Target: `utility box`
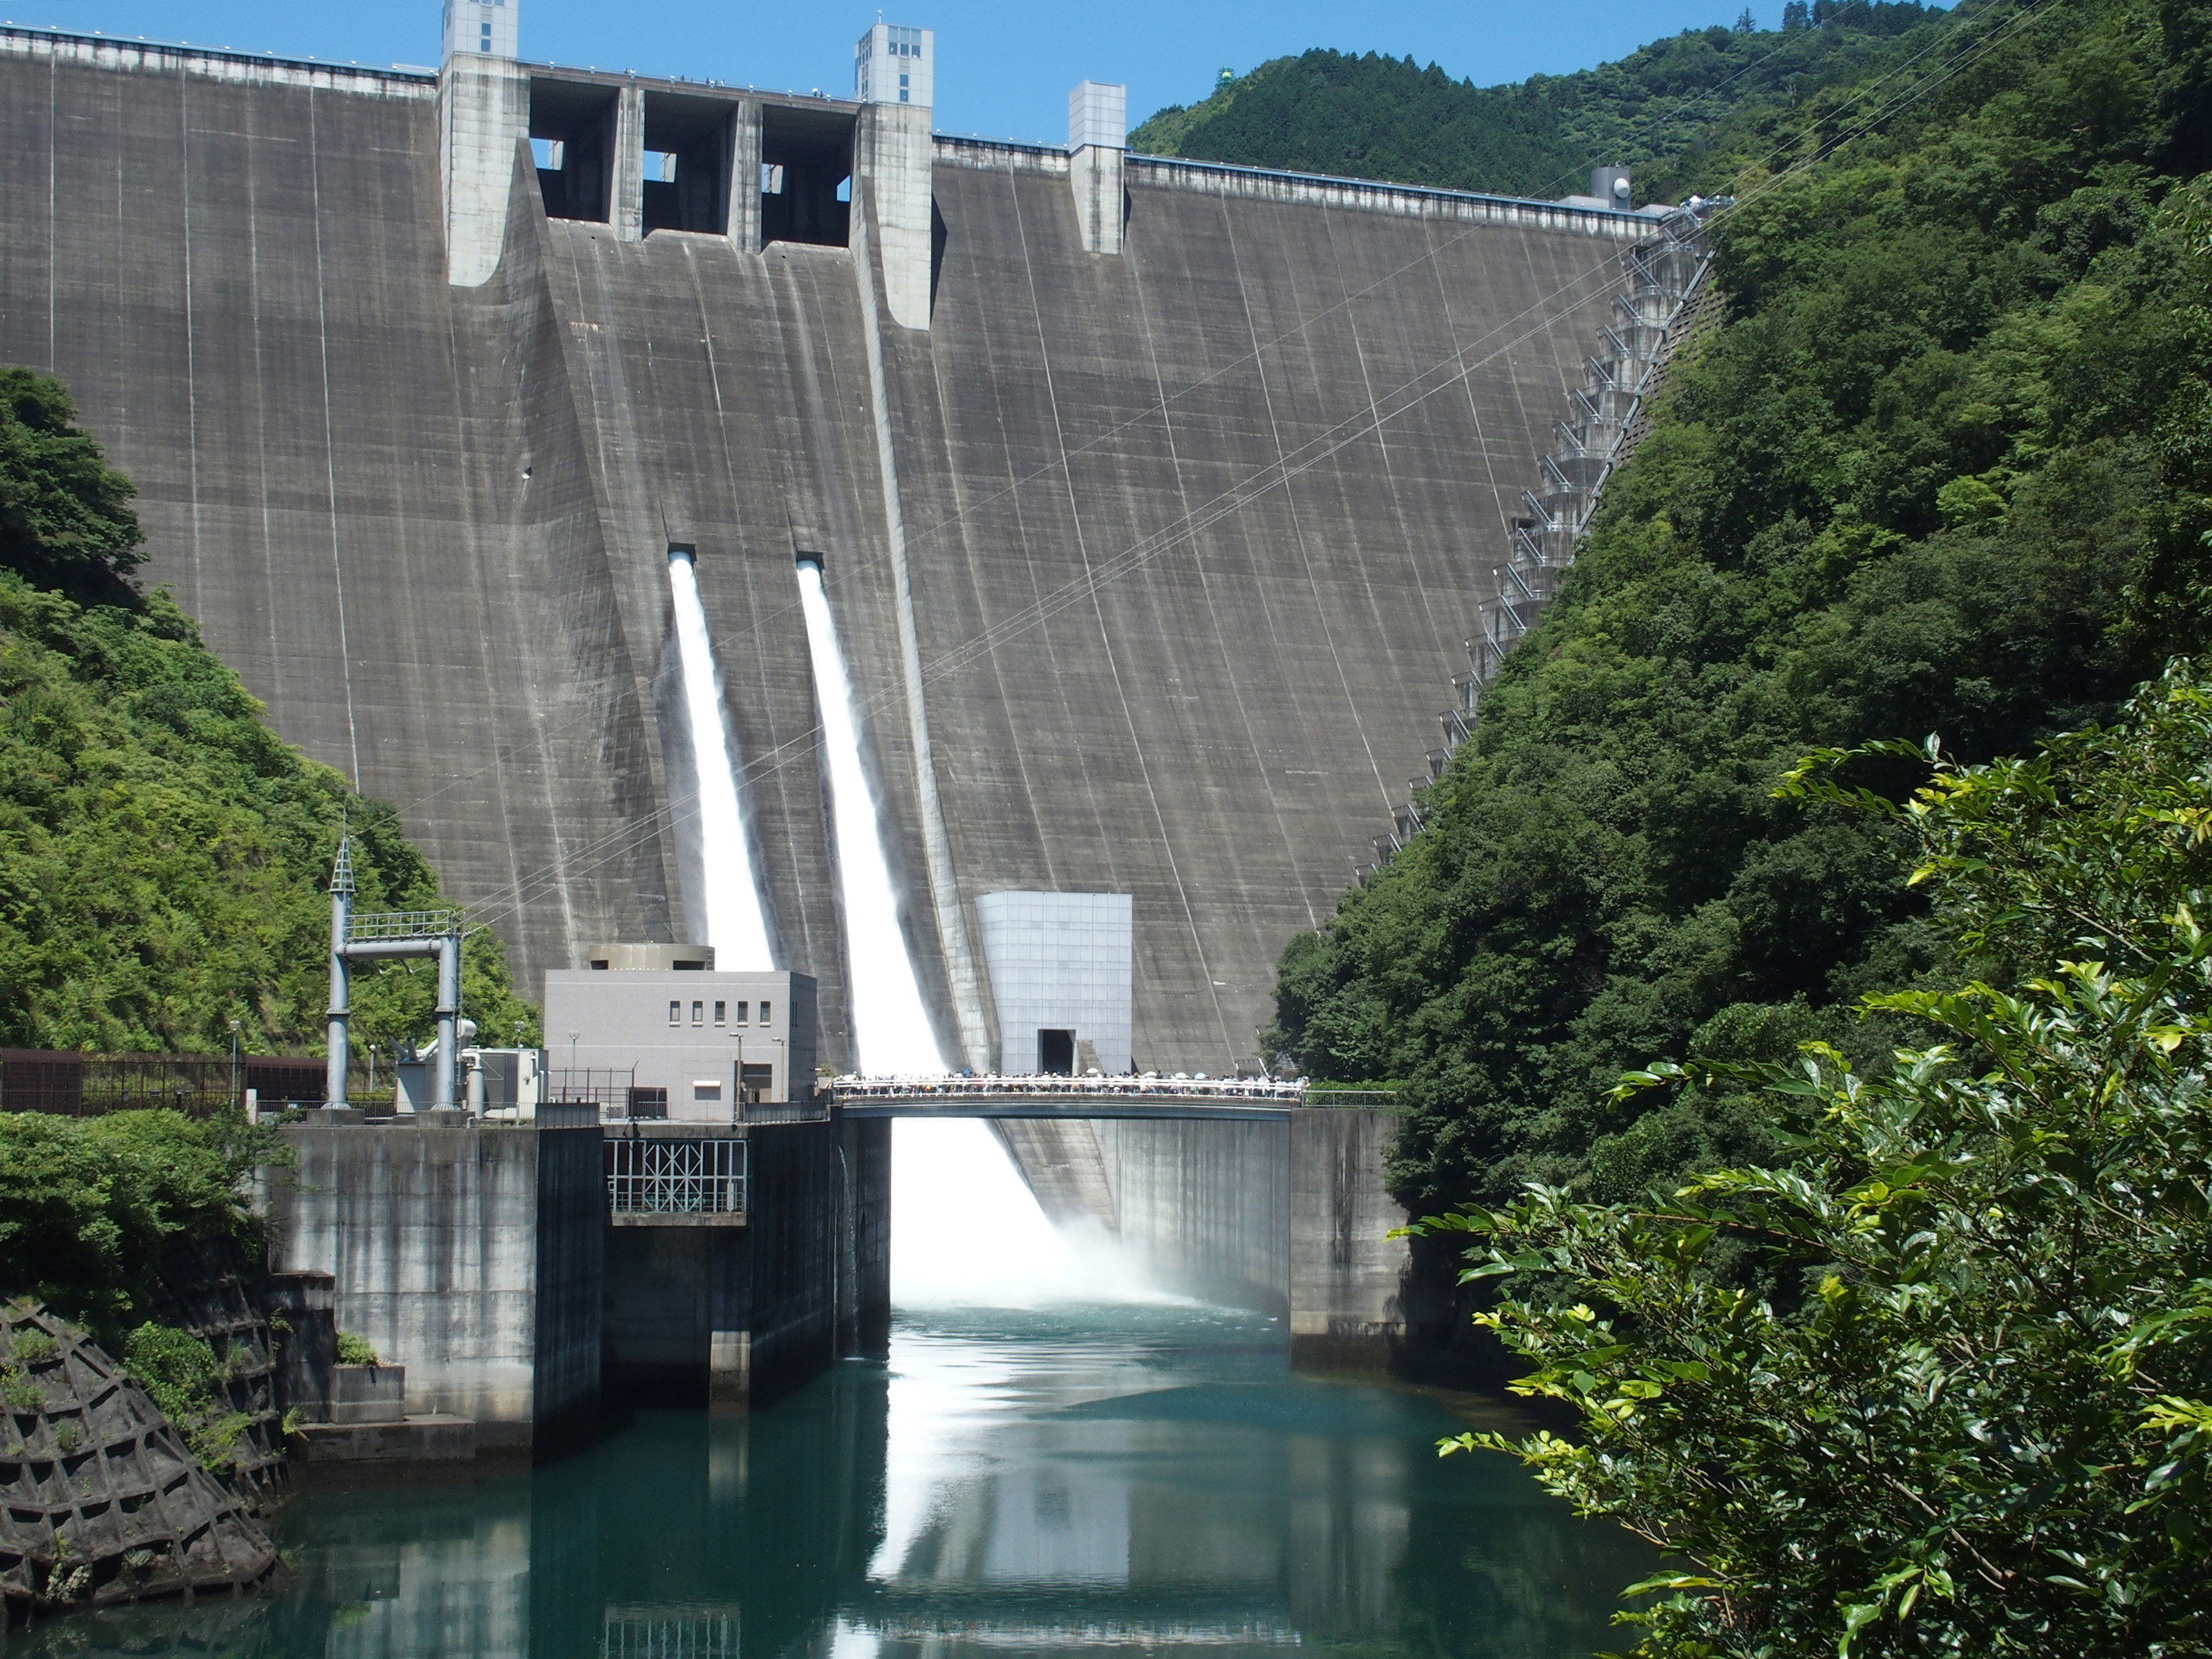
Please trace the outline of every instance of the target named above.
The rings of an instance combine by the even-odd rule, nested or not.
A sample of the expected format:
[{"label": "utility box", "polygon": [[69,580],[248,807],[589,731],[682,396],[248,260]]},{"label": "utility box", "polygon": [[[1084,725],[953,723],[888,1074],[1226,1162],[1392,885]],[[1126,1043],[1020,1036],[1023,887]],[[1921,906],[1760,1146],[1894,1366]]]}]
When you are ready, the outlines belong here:
[{"label": "utility box", "polygon": [[538,1107],[545,1101],[548,1077],[545,1050],[538,1048],[463,1049],[462,1058],[466,1072],[466,1105],[480,1116],[521,1121],[535,1121]]}]

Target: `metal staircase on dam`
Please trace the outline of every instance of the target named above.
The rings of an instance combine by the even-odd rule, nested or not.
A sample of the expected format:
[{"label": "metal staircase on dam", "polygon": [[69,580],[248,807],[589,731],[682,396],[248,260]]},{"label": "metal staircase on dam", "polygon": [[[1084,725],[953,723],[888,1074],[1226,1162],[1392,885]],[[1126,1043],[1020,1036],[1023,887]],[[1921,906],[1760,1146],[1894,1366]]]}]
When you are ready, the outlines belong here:
[{"label": "metal staircase on dam", "polygon": [[1585,358],[1585,384],[1571,391],[1568,416],[1553,422],[1554,447],[1540,459],[1540,480],[1521,496],[1527,513],[1511,521],[1505,560],[1493,568],[1497,590],[1479,605],[1475,634],[1466,644],[1471,667],[1453,679],[1454,705],[1440,715],[1443,743],[1427,755],[1428,776],[1409,781],[1407,802],[1395,810],[1391,830],[1373,839],[1374,860],[1359,872],[1364,883],[1419,832],[1428,817],[1425,795],[1476,726],[1483,693],[1515,645],[1534,626],[1572,564],[1605,480],[1626,459],[1646,422],[1644,404],[1704,302],[1708,262],[1705,222],[1726,200],[1695,201],[1661,222],[1660,234],[1628,249],[1628,289],[1615,297],[1596,353]]}]

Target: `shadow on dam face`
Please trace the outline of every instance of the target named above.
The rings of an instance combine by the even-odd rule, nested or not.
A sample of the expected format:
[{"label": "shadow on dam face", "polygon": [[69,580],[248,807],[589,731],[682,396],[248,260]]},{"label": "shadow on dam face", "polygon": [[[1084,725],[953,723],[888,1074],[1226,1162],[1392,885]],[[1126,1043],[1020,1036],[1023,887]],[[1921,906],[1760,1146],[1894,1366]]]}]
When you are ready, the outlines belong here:
[{"label": "shadow on dam face", "polygon": [[644,97],[644,147],[648,157],[665,156],[669,165],[663,177],[654,177],[650,166],[642,185],[643,230],[673,230],[722,236],[728,232],[739,111],[729,101],[647,91]]},{"label": "shadow on dam face", "polygon": [[615,151],[618,97],[614,88],[538,79],[531,84],[528,136],[548,147],[540,151],[537,175],[545,214],[549,218],[605,223],[610,219],[612,160]]},{"label": "shadow on dam face", "polygon": [[850,202],[839,197],[853,173],[855,118],[848,112],[768,106],[762,108],[762,243],[781,241],[843,247],[848,245]]}]

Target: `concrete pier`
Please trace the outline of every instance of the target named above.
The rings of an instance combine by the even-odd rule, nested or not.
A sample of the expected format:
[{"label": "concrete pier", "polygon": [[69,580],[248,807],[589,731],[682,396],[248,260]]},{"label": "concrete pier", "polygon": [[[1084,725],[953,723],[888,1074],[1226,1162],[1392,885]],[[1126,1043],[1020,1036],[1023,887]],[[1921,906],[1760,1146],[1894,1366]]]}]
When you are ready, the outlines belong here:
[{"label": "concrete pier", "polygon": [[1126,146],[1126,88],[1085,81],[1070,94],[1069,179],[1074,197],[1082,247],[1087,253],[1118,256],[1123,252],[1126,201],[1123,176]]},{"label": "concrete pier", "polygon": [[[817,1372],[843,1353],[880,1351],[889,1330],[889,1126],[882,1122],[827,1121],[750,1126],[728,1132],[747,1149],[747,1200],[743,1212],[709,1214],[614,1214],[610,1217],[603,1314],[607,1389],[618,1398],[690,1404],[742,1405],[763,1400]],[[637,1139],[674,1142],[699,1138],[699,1126],[635,1126]],[[629,1137],[632,1128],[610,1127],[610,1136]]]},{"label": "concrete pier", "polygon": [[470,1419],[485,1447],[551,1447],[590,1427],[599,1411],[605,1199],[599,1128],[340,1123],[287,1125],[280,1133],[298,1159],[270,1195],[271,1267],[278,1273],[328,1273],[336,1328],[363,1335],[384,1359],[405,1367],[405,1413]]},{"label": "concrete pier", "polygon": [[1385,1163],[1396,1131],[1395,1115],[1368,1108],[1307,1107],[1293,1115],[1289,1127],[1289,1231],[1287,1260],[1292,1364],[1324,1370],[1411,1365],[1448,1344],[1455,1329],[1451,1275],[1436,1272],[1407,1240],[1389,1237],[1408,1218],[1385,1188]]}]

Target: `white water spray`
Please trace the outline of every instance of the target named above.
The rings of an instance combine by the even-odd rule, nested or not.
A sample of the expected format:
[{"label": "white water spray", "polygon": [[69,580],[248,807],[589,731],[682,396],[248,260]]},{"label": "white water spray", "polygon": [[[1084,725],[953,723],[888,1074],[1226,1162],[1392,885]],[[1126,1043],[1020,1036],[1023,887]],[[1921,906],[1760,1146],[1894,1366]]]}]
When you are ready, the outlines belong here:
[{"label": "white water spray", "polygon": [[[893,1127],[892,1297],[901,1304],[1027,1306],[1052,1302],[1156,1299],[1113,1240],[1077,1238],[1049,1223],[1000,1141],[980,1119],[898,1121]],[[902,931],[883,842],[886,817],[860,759],[858,714],[818,564],[801,562],[798,568],[830,781],[851,978],[849,999],[858,1070],[870,1074],[938,1075],[948,1069],[927,1015]]]},{"label": "white water spray", "polygon": [[717,968],[727,971],[765,971],[775,968],[750,862],[739,801],[732,741],[726,729],[723,696],[690,553],[671,551],[669,566],[685,706],[695,764],[703,896],[708,944],[714,947]]},{"label": "white water spray", "polygon": [[899,1306],[1036,1307],[1058,1303],[1182,1302],[1156,1289],[1121,1243],[1095,1223],[1062,1229],[1049,1223],[999,1140],[981,1119],[906,1119],[893,1122],[891,1299]]},{"label": "white water spray", "polygon": [[947,1069],[930,1022],[900,924],[896,895],[882,842],[883,811],[861,763],[858,719],[849,680],[817,563],[800,562],[798,572],[829,773],[850,973],[849,1000],[858,1070],[869,1074],[939,1074]]}]

